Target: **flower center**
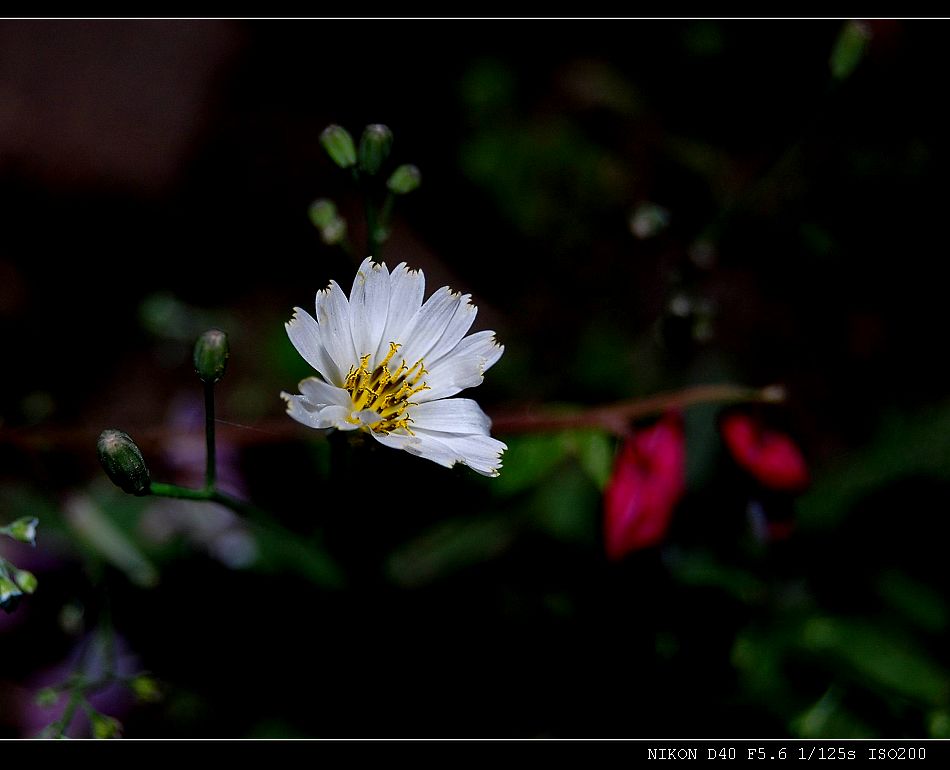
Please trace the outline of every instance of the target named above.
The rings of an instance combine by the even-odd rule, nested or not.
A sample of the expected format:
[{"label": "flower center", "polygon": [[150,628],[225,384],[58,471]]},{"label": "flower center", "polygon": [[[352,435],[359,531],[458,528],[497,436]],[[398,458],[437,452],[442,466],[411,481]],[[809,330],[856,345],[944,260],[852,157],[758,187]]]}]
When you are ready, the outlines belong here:
[{"label": "flower center", "polygon": [[[399,344],[390,341],[390,350],[383,361],[371,371],[367,367],[372,354],[361,355],[358,368],[351,366],[343,386],[351,395],[354,413],[369,409],[379,415],[381,419],[365,428],[384,435],[401,428],[414,435],[408,425],[412,421],[407,414],[408,407],[416,405],[409,400],[414,394],[430,388],[421,378],[428,373],[421,358],[411,367],[407,367],[404,359],[396,371],[390,371],[388,365],[399,348]],[[361,421],[353,415],[346,419],[355,425]]]}]

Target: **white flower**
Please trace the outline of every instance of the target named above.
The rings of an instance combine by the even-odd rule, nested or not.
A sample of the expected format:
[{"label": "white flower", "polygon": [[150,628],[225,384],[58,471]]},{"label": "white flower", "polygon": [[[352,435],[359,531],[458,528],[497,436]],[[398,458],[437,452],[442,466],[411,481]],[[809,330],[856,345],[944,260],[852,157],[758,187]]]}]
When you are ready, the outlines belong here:
[{"label": "white flower", "polygon": [[457,461],[484,475],[497,476],[505,444],[489,436],[490,420],[474,400],[448,397],[483,382],[483,375],[504,353],[491,330],[465,336],[478,312],[468,296],[441,287],[423,304],[425,281],[422,270],[409,270],[404,262],[391,271],[367,258],[359,267],[349,298],[335,281],[316,295],[316,320],[300,308],[286,325],[288,336],[300,354],[323,378],[311,377],[299,382],[300,395],[282,393],[290,417],[312,428],[366,431],[383,445],[404,450],[451,468]]}]

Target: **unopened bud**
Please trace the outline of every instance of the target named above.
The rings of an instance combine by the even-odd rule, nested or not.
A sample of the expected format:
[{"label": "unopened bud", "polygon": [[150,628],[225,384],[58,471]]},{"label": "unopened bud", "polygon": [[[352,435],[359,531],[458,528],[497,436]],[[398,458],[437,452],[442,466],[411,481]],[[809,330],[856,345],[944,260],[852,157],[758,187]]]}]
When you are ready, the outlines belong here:
[{"label": "unopened bud", "polygon": [[389,178],[387,182],[388,189],[397,194],[406,194],[418,188],[421,182],[421,173],[416,166],[409,164],[405,164],[398,167]]},{"label": "unopened bud", "polygon": [[342,168],[350,168],[356,164],[356,151],[352,137],[343,127],[336,125],[330,125],[321,133],[320,142],[333,161]]},{"label": "unopened bud", "polygon": [[324,227],[320,231],[322,241],[328,245],[335,245],[340,243],[345,239],[347,230],[346,221],[338,216]]},{"label": "unopened bud", "polygon": [[843,80],[849,77],[859,65],[867,50],[871,37],[871,31],[869,25],[865,22],[852,20],[845,23],[834,45],[829,62],[833,77],[838,80]]},{"label": "unopened bud", "polygon": [[120,737],[122,726],[118,720],[112,717],[94,711],[88,715],[92,727],[93,737],[97,739],[111,739]]},{"label": "unopened bud", "polygon": [[12,612],[16,607],[23,594],[22,590],[11,579],[6,576],[5,571],[0,572],[0,607],[7,612]]},{"label": "unopened bud", "polygon": [[390,151],[393,139],[392,133],[388,127],[382,124],[371,124],[365,128],[360,141],[359,150],[359,158],[360,168],[366,173],[372,175],[376,174],[388,156]]},{"label": "unopened bud", "polygon": [[53,688],[48,687],[39,691],[34,698],[35,703],[42,708],[50,708],[58,703],[59,697],[59,693]]},{"label": "unopened bud", "polygon": [[775,384],[764,387],[761,391],[761,397],[763,401],[770,403],[781,403],[787,399],[787,392],[785,387],[779,384]]},{"label": "unopened bud", "polygon": [[21,590],[26,594],[33,594],[38,586],[38,582],[35,576],[30,571],[14,568],[11,574],[14,581]]},{"label": "unopened bud", "polygon": [[149,676],[144,674],[140,674],[133,678],[130,683],[130,687],[135,695],[140,701],[147,702],[156,702],[162,699],[162,692],[156,680]]},{"label": "unopened bud", "polygon": [[195,370],[201,380],[206,383],[214,383],[220,380],[225,372],[229,355],[229,348],[227,336],[222,330],[212,329],[203,333],[196,341],[193,358]]},{"label": "unopened bud", "polygon": [[308,212],[312,223],[321,230],[331,224],[337,217],[337,208],[333,201],[323,198],[314,201],[310,206]]},{"label": "unopened bud", "polygon": [[4,534],[20,542],[27,543],[35,547],[36,528],[39,522],[38,518],[32,517],[24,517],[15,521],[10,524],[0,528],[0,534]]},{"label": "unopened bud", "polygon": [[140,450],[128,434],[114,429],[106,429],[100,436],[97,443],[99,460],[110,479],[120,488],[127,493],[140,496],[148,494],[150,486],[150,475]]}]

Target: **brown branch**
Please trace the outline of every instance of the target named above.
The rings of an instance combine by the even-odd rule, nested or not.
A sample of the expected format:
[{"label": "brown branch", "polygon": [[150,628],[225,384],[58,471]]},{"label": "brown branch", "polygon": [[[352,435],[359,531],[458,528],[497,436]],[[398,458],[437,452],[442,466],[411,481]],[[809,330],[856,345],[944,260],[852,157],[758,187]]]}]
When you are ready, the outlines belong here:
[{"label": "brown branch", "polygon": [[492,424],[493,432],[503,434],[550,431],[577,428],[597,428],[621,435],[629,432],[631,420],[684,408],[697,404],[714,402],[731,403],[752,402],[777,403],[785,400],[785,391],[780,385],[757,389],[727,384],[691,386],[680,390],[637,399],[626,400],[584,410],[567,412],[547,411],[534,412],[521,410],[494,414]]},{"label": "brown branch", "polygon": [[[739,403],[743,402],[776,403],[784,400],[785,394],[781,385],[757,389],[727,384],[691,386],[680,390],[578,410],[564,411],[522,409],[492,413],[492,432],[502,434],[552,431],[576,428],[597,428],[621,435],[628,433],[630,420],[703,403]],[[94,452],[96,440],[103,427],[78,427],[33,426],[16,428],[0,428],[0,442],[36,451],[70,448],[88,448]],[[222,440],[238,446],[278,443],[300,437],[314,437],[314,432],[286,417],[267,419],[252,426],[237,425],[224,420],[217,421],[217,431]],[[170,439],[187,435],[203,439],[202,430],[188,431],[172,426],[137,426],[121,425],[121,429],[130,434],[142,449],[151,449]]]}]

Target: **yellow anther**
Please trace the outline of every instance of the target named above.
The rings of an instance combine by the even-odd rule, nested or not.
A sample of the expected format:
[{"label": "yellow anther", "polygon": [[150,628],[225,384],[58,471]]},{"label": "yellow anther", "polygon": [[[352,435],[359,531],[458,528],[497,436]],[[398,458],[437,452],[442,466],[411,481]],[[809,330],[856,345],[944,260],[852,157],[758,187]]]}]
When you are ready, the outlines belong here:
[{"label": "yellow anther", "polygon": [[344,387],[350,394],[352,401],[352,413],[345,419],[352,424],[358,424],[362,422],[355,414],[366,409],[375,412],[381,419],[370,425],[364,425],[362,429],[385,435],[398,430],[414,435],[409,426],[408,407],[416,405],[408,399],[415,394],[430,387],[420,379],[427,373],[421,358],[410,368],[404,359],[394,373],[390,371],[389,364],[401,346],[394,342],[389,342],[390,348],[385,358],[370,372],[369,365],[371,354],[361,355],[358,367],[350,367],[344,381]]}]

